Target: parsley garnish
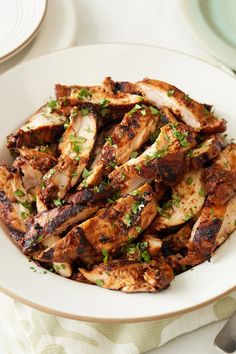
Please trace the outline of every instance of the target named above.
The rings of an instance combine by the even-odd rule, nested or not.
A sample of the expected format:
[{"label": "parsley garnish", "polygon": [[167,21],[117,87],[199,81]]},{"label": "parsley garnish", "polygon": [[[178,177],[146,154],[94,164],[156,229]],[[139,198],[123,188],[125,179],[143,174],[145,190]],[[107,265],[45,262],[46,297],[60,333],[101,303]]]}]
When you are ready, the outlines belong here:
[{"label": "parsley garnish", "polygon": [[57,106],[59,105],[57,101],[55,100],[50,100],[47,104],[47,105],[50,109],[50,111],[54,110],[59,107]]},{"label": "parsley garnish", "polygon": [[125,216],[126,224],[129,228],[131,225],[131,218],[132,220],[131,215],[130,213],[126,213]]},{"label": "parsley garnish", "polygon": [[157,115],[159,113],[158,109],[154,108],[156,107],[151,106],[149,107],[151,112],[153,115]]},{"label": "parsley garnish", "polygon": [[20,198],[25,196],[25,193],[24,192],[20,190],[16,190],[14,193],[15,196],[20,197]]},{"label": "parsley garnish", "polygon": [[89,114],[89,110],[86,108],[82,108],[81,107],[80,112],[82,116],[87,116]]},{"label": "parsley garnish", "polygon": [[105,264],[108,263],[109,257],[109,253],[107,249],[102,249],[102,253],[104,257],[103,256],[103,261]]},{"label": "parsley garnish", "polygon": [[138,152],[137,151],[133,151],[130,156],[130,159],[135,158],[138,156]]},{"label": "parsley garnish", "polygon": [[113,146],[111,145],[113,145],[113,141],[111,136],[107,136],[105,139],[105,140],[108,144],[109,145]]},{"label": "parsley garnish", "polygon": [[136,229],[137,232],[140,233],[143,231],[141,226],[137,226]]},{"label": "parsley garnish", "polygon": [[89,98],[91,98],[92,94],[89,90],[85,88],[81,88],[77,95],[78,100],[79,99],[84,99],[82,100]]},{"label": "parsley garnish", "polygon": [[29,216],[28,213],[24,212],[21,212],[21,218],[24,219],[25,219]]},{"label": "parsley garnish", "polygon": [[96,285],[97,285],[101,287],[103,287],[104,283],[103,280],[99,279],[98,279],[96,280],[95,281]]},{"label": "parsley garnish", "polygon": [[193,181],[193,178],[192,177],[188,177],[186,180],[186,183],[189,185],[191,185]]},{"label": "parsley garnish", "polygon": [[104,98],[100,101],[100,105],[102,109],[103,108],[107,107],[110,102],[110,101]]},{"label": "parsley garnish", "polygon": [[171,89],[167,91],[167,96],[169,97],[173,96],[173,95],[175,92],[175,90],[173,89]]},{"label": "parsley garnish", "polygon": [[137,164],[135,167],[135,168],[139,173],[141,169],[141,164]]},{"label": "parsley garnish", "polygon": [[206,195],[206,191],[202,188],[201,188],[198,193],[200,196],[205,197]]},{"label": "parsley garnish", "polygon": [[64,203],[64,201],[60,199],[57,199],[53,200],[55,206],[58,207],[63,205]]}]

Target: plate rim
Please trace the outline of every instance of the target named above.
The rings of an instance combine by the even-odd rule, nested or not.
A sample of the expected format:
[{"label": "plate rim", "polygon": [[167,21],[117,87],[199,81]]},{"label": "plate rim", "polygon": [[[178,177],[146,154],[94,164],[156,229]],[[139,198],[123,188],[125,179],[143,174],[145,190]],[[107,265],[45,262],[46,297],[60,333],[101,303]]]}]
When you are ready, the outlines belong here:
[{"label": "plate rim", "polygon": [[[212,303],[235,290],[236,290],[236,285],[227,290],[222,293],[215,296],[208,300],[204,301],[199,304],[193,305],[181,310],[174,311],[160,315],[147,316],[141,316],[134,318],[123,318],[111,318],[87,316],[73,314],[61,311],[55,310],[44,305],[39,304],[30,300],[28,300],[5,288],[0,284],[0,291],[11,297],[16,300],[21,302],[40,311],[43,311],[50,314],[58,316],[77,320],[94,322],[99,323],[133,323],[149,321],[162,319],[179,315],[190,312],[208,305]],[[192,55],[186,54],[182,52],[159,46],[135,43],[102,43],[100,44],[89,44],[81,46],[76,46],[71,48],[63,49],[53,52],[46,54],[44,54],[39,57],[30,59],[27,63],[33,60],[37,60],[40,58],[53,55],[58,52],[64,52],[83,47],[120,46],[144,46],[155,49],[160,49],[166,52],[175,53],[187,57],[189,57],[197,61],[203,62],[204,64],[209,66],[226,74],[232,78],[232,75],[231,75],[215,65],[210,64],[210,63],[203,59],[197,58]],[[17,65],[0,76],[4,76],[19,69],[19,67],[27,65],[24,62]]]},{"label": "plate rim", "polygon": [[40,20],[36,27],[29,37],[15,48],[11,51],[4,55],[0,57],[0,64],[7,60],[11,58],[25,48],[36,36],[40,30],[43,23],[44,19],[46,15],[48,4],[48,0],[43,0],[44,2],[44,9]]},{"label": "plate rim", "polygon": [[[184,16],[185,22],[189,30],[193,36],[207,51],[210,54],[215,58],[226,65],[230,68],[236,70],[236,64],[235,60],[236,55],[236,47],[235,49],[222,40],[209,26],[204,20],[204,27],[208,29],[205,31],[203,36],[201,31],[198,30],[202,28],[199,24],[199,13],[196,18],[193,7],[197,7],[199,3],[199,0],[193,3],[192,0],[181,0],[180,4],[183,16]],[[227,59],[222,53],[222,45],[224,48],[224,53],[227,52],[228,54]],[[212,37],[214,37],[214,41],[211,41]],[[201,16],[201,20],[203,20],[203,16]],[[232,55],[235,56],[233,59]]]}]

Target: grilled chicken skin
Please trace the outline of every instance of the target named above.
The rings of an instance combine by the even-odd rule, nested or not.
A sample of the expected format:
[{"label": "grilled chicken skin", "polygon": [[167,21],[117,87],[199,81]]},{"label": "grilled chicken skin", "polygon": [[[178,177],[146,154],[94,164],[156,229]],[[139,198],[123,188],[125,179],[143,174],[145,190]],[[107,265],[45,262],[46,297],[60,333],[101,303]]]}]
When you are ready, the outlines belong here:
[{"label": "grilled chicken skin", "polygon": [[106,142],[103,147],[100,158],[92,172],[88,177],[86,181],[88,186],[93,186],[99,183],[104,175],[106,175],[116,167],[128,161],[133,152],[136,152],[150,137],[156,130],[159,120],[159,116],[158,112],[155,108],[151,107],[150,108],[144,105],[136,104],[134,108],[124,116],[120,124],[118,124],[111,135],[106,138]]},{"label": "grilled chicken skin", "polygon": [[98,191],[94,191],[94,189],[84,189],[70,196],[68,200],[69,204],[57,207],[50,210],[44,210],[36,215],[30,224],[26,233],[24,243],[24,249],[25,253],[31,252],[37,244],[44,241],[49,236],[54,235],[59,235],[70,227],[77,224],[91,216],[93,214],[106,203],[107,198],[110,194],[109,187],[101,185]]},{"label": "grilled chicken skin", "polygon": [[15,172],[10,170],[4,165],[0,163],[0,217],[7,225],[10,231],[10,233],[13,239],[21,249],[21,240],[25,233],[27,228],[26,226],[27,222],[31,216],[33,209],[31,203],[32,199],[27,193],[24,187],[21,179],[19,175]]},{"label": "grilled chicken skin", "polygon": [[[101,255],[105,252],[109,252],[111,255],[115,253],[132,238],[133,239],[137,238],[140,233],[149,226],[156,214],[156,202],[151,187],[148,185],[144,185],[132,195],[128,195],[119,199],[108,208],[102,209],[93,217],[80,224],[79,227],[80,232],[85,238],[97,253]],[[49,255],[57,254],[57,259],[52,258],[51,260],[60,262],[69,261],[64,259],[60,259],[60,252],[62,252],[62,247],[66,247],[63,250],[63,254],[77,254],[77,258],[80,259],[80,253],[77,252],[79,240],[73,240],[73,237],[77,237],[77,231],[73,234],[73,228],[70,233],[65,236],[65,238],[43,252],[38,259],[42,261],[48,260]]]},{"label": "grilled chicken skin", "polygon": [[159,182],[163,182],[168,185],[172,185],[176,184],[182,175],[186,167],[185,158],[186,152],[196,144],[193,132],[188,127],[181,123],[169,123],[162,127],[155,143],[148,148],[144,153],[136,158],[130,160],[113,171],[109,176],[109,178],[114,189],[119,189],[123,195],[124,194],[137,188],[144,183],[156,180]]},{"label": "grilled chicken skin", "polygon": [[159,208],[159,214],[150,227],[150,231],[154,232],[167,229],[176,226],[180,225],[184,223],[188,220],[192,218],[199,213],[203,206],[206,198],[206,193],[203,181],[202,182],[203,169],[198,170],[192,170],[184,175],[183,179],[172,189],[172,198],[163,204],[162,208]]},{"label": "grilled chicken skin", "polygon": [[91,271],[81,268],[80,271],[85,278],[91,282],[105,288],[115,290],[120,290],[124,292],[156,292],[161,290],[167,288],[174,277],[172,268],[166,263],[160,260],[152,261],[148,263],[142,263],[124,260],[114,260],[104,264],[100,264],[94,267]]},{"label": "grilled chicken skin", "polygon": [[66,117],[62,115],[52,111],[50,107],[46,104],[30,117],[26,123],[13,134],[9,135],[7,139],[7,148],[18,148],[23,146],[30,147],[34,147],[39,145],[43,145],[51,143],[57,142],[61,136],[64,130],[64,124],[66,120]]},{"label": "grilled chicken skin", "polygon": [[192,151],[190,155],[190,167],[196,169],[200,168],[205,164],[215,158],[219,155],[224,146],[224,145],[223,141],[219,135],[213,135],[208,138],[208,139],[204,141],[194,149]]},{"label": "grilled chicken skin", "polygon": [[235,203],[234,199],[236,191],[236,144],[231,144],[221,153],[216,161],[213,165],[206,169],[203,178],[205,182],[205,188],[209,194],[203,209],[199,218],[194,225],[192,230],[191,237],[188,244],[188,253],[181,263],[193,266],[209,258],[216,247],[227,238],[228,234],[226,222],[226,218],[229,223],[229,229],[232,229],[232,220],[233,216],[228,214],[232,209],[232,207]]},{"label": "grilled chicken skin", "polygon": [[66,195],[67,191],[75,185],[78,181],[88,163],[91,153],[93,149],[97,133],[96,116],[93,112],[87,109],[79,111],[75,108],[72,112],[69,126],[64,134],[61,142],[59,148],[61,152],[57,165],[52,169],[43,177],[44,185],[42,192],[43,199],[48,203],[55,199],[62,199]]},{"label": "grilled chicken skin", "polygon": [[213,133],[220,133],[226,131],[226,124],[225,120],[217,118],[209,111],[207,110],[205,105],[197,102],[176,87],[165,82],[159,81],[157,80],[145,79],[142,81],[138,82],[135,84],[137,91],[141,93],[146,101],[160,109],[163,107],[167,107],[168,108],[183,121],[197,132],[201,131],[208,134]]},{"label": "grilled chicken skin", "polygon": [[41,186],[43,175],[57,163],[56,158],[49,152],[42,151],[34,149],[30,149],[25,147],[23,147],[17,150],[20,154],[15,160],[12,166],[18,170],[21,176],[23,184],[27,192],[35,193],[36,188]]}]

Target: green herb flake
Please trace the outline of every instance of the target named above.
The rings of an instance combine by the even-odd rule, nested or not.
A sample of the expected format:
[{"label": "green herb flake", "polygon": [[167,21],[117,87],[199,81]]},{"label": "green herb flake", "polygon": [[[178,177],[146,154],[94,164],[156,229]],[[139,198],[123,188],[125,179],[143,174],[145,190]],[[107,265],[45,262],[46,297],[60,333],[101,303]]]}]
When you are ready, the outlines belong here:
[{"label": "green herb flake", "polygon": [[152,135],[151,133],[150,139],[153,144],[157,139],[160,133],[160,129],[157,129]]},{"label": "green herb flake", "polygon": [[209,213],[210,213],[211,216],[214,217],[214,210],[215,209],[211,208]]},{"label": "green herb flake", "polygon": [[126,213],[124,217],[125,217],[126,224],[129,228],[131,225],[132,218],[130,213]]},{"label": "green herb flake", "polygon": [[102,287],[103,287],[104,283],[103,280],[99,279],[95,280],[96,285]]},{"label": "green herb flake", "polygon": [[136,215],[138,213],[139,207],[139,202],[134,202],[136,203],[133,203],[131,207],[132,213]]},{"label": "green herb flake", "polygon": [[142,109],[141,112],[142,115],[145,116],[147,115],[145,114],[147,114],[145,109]]},{"label": "green herb flake", "polygon": [[192,103],[192,98],[190,98],[188,94],[185,94],[184,97],[185,101],[190,103],[191,101]]},{"label": "green herb flake", "polygon": [[64,204],[64,200],[60,199],[57,199],[53,200],[54,205],[57,207],[62,206]]},{"label": "green herb flake", "polygon": [[[80,112],[82,116],[87,116],[89,114],[89,110],[86,108],[82,108],[81,107]],[[90,127],[86,128],[88,129],[89,128],[90,130]]]},{"label": "green herb flake", "polygon": [[16,190],[14,193],[15,196],[20,198],[25,196],[25,193],[24,192],[20,190]]},{"label": "green herb flake", "polygon": [[148,250],[144,250],[141,254],[141,260],[143,260],[145,262],[150,262],[151,258],[150,254],[149,254]]},{"label": "green herb flake", "polygon": [[138,152],[137,151],[133,151],[130,156],[130,159],[135,158],[138,156]]},{"label": "green herb flake", "polygon": [[108,99],[103,98],[100,102],[101,109],[102,108],[106,108],[110,102]]},{"label": "green herb flake", "polygon": [[100,193],[100,188],[98,186],[94,186],[94,192],[98,193],[99,191]]},{"label": "green herb flake", "polygon": [[183,219],[185,221],[187,221],[191,219],[192,217],[192,215],[190,214],[186,214]]},{"label": "green herb flake", "polygon": [[137,164],[135,167],[135,168],[139,173],[141,170],[141,164]]},{"label": "green herb flake", "polygon": [[50,100],[47,104],[47,105],[51,110],[51,111],[56,109],[57,107],[58,109],[58,105],[59,103],[55,100]]},{"label": "green herb flake", "polygon": [[172,97],[174,95],[175,91],[175,89],[171,89],[167,91],[167,95],[168,97]]},{"label": "green herb flake", "polygon": [[27,215],[29,214],[25,212],[21,212],[21,218],[25,220],[29,215]]},{"label": "green herb flake", "polygon": [[137,226],[136,229],[137,232],[140,233],[143,231],[141,226]]},{"label": "green herb flake", "polygon": [[179,207],[181,198],[180,197],[178,193],[176,193],[172,195],[172,201],[173,205],[176,205],[174,206]]},{"label": "green herb flake", "polygon": [[33,208],[31,204],[27,202],[21,202],[20,204],[24,207],[29,210],[30,214],[31,213],[33,212]]},{"label": "green herb flake", "polygon": [[154,115],[158,115],[159,113],[158,109],[152,106],[149,107],[152,114]]},{"label": "green herb flake", "polygon": [[190,185],[193,183],[193,178],[192,177],[188,177],[187,179],[186,177],[186,182],[189,186]]},{"label": "green herb flake", "polygon": [[103,261],[106,265],[108,263],[109,257],[109,253],[107,249],[102,249],[103,259]]},{"label": "green herb flake", "polygon": [[201,188],[198,193],[201,197],[205,197],[206,195],[206,191],[202,188]]},{"label": "green herb flake", "polygon": [[106,141],[108,145],[112,146],[113,145],[113,141],[111,136],[107,136],[105,139],[105,141]]},{"label": "green herb flake", "polygon": [[82,100],[86,99],[91,98],[92,94],[89,90],[85,88],[81,88],[78,93],[77,96],[78,99],[82,99]]},{"label": "green herb flake", "polygon": [[91,173],[92,172],[86,169],[85,167],[82,174],[82,178],[84,179],[88,177]]}]

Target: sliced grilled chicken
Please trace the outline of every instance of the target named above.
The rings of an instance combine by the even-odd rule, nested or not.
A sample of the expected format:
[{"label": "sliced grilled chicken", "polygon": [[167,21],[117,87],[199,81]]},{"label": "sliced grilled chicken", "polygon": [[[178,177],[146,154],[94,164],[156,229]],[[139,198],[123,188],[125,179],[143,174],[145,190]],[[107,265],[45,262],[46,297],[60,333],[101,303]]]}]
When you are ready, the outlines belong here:
[{"label": "sliced grilled chicken", "polygon": [[224,146],[223,141],[219,135],[213,135],[202,143],[201,145],[196,147],[197,148],[193,149],[190,155],[190,166],[195,169],[197,169],[201,167],[205,164],[219,155]]},{"label": "sliced grilled chicken", "polygon": [[158,80],[144,79],[144,80],[136,83],[137,92],[141,92],[144,97],[145,101],[146,101],[160,109],[163,107],[166,107],[170,109],[188,125],[196,131],[198,132],[201,131],[208,134],[211,133],[218,133],[226,131],[226,124],[225,120],[215,117],[211,112],[207,110],[205,105],[195,101],[183,92],[176,87],[165,82],[159,81]]},{"label": "sliced grilled chicken", "polygon": [[91,282],[105,288],[115,290],[120,290],[124,292],[156,292],[161,290],[167,288],[174,277],[172,268],[166,263],[160,260],[153,261],[149,263],[143,263],[124,260],[115,260],[105,264],[100,264],[96,266],[90,271],[80,268],[82,275]]},{"label": "sliced grilled chicken", "polygon": [[18,170],[21,176],[22,181],[26,191],[35,194],[35,189],[41,186],[42,182],[43,175],[57,163],[56,159],[51,153],[39,151],[35,149],[30,149],[25,147],[21,147],[18,151],[20,155],[16,158],[12,166]]},{"label": "sliced grilled chicken", "polygon": [[139,187],[141,184],[155,180],[161,181],[168,185],[176,184],[182,175],[185,169],[185,158],[186,152],[196,144],[193,132],[185,125],[181,123],[174,124],[170,123],[163,126],[155,143],[148,148],[143,154],[134,159],[129,160],[128,162],[120,166],[109,175],[109,178],[114,189],[121,190],[122,194],[129,192]]},{"label": "sliced grilled chicken", "polygon": [[107,138],[102,150],[100,158],[92,172],[86,181],[87,186],[93,186],[101,182],[102,177],[110,172],[116,167],[128,161],[132,153],[140,148],[150,137],[156,130],[159,120],[158,110],[154,108],[143,105],[136,104],[132,110],[126,114],[120,124],[118,124],[111,135]]},{"label": "sliced grilled chicken", "polygon": [[83,229],[79,226],[74,226],[71,230],[66,236],[44,251],[36,258],[42,262],[53,262],[66,263],[70,264],[75,261],[80,260],[85,266],[90,266],[101,261],[103,256],[97,253],[85,237]]},{"label": "sliced grilled chicken", "polygon": [[24,235],[26,231],[26,224],[29,219],[31,215],[33,210],[31,205],[32,199],[28,196],[26,191],[23,185],[20,177],[17,173],[13,171],[9,171],[6,165],[0,164],[0,217],[7,225],[10,231],[12,237],[19,247],[21,247],[21,240]]},{"label": "sliced grilled chicken", "polygon": [[97,133],[96,116],[93,112],[88,110],[84,113],[75,108],[72,113],[71,120],[67,129],[59,146],[61,153],[57,165],[46,174],[43,179],[44,183],[44,187],[42,190],[42,198],[48,203],[54,199],[62,199],[66,195],[67,191],[77,183],[85,168],[89,160],[91,152],[93,149]]},{"label": "sliced grilled chicken", "polygon": [[210,258],[213,251],[221,241],[225,239],[228,235],[226,222],[229,222],[229,229],[233,228],[231,219],[235,217],[235,213],[230,214],[235,203],[234,199],[236,192],[236,144],[230,144],[220,155],[215,163],[205,171],[204,178],[206,188],[209,194],[200,216],[193,227],[190,240],[188,244],[188,255],[182,260],[182,264],[186,264],[192,266],[200,263],[205,260]]},{"label": "sliced grilled chicken", "polygon": [[43,242],[44,238],[50,235],[56,235],[60,234],[66,230],[70,227],[82,221],[87,218],[93,214],[99,209],[99,205],[95,206],[88,206],[76,204],[70,204],[59,207],[37,214],[34,219],[25,236],[24,243],[24,252],[28,253],[32,251],[38,243]]},{"label": "sliced grilled chicken", "polygon": [[184,223],[198,214],[202,208],[204,204],[206,196],[206,193],[202,179],[203,169],[198,170],[193,170],[187,173],[181,181],[172,190],[172,195],[171,199],[164,203],[163,207],[159,209],[159,214],[150,227],[150,230],[153,232],[168,229],[168,228],[180,225]]},{"label": "sliced grilled chicken", "polygon": [[51,103],[47,104],[42,107],[28,119],[28,121],[12,135],[8,136],[7,143],[7,148],[18,148],[23,146],[30,147],[34,147],[38,145],[42,145],[57,142],[61,136],[64,130],[64,124],[66,120],[66,117],[55,112],[51,112],[50,104]]},{"label": "sliced grilled chicken", "polygon": [[[73,229],[66,237],[41,254],[38,259],[41,261],[48,261],[48,255],[52,254],[57,256],[57,258],[51,258],[52,261],[61,262],[67,262],[70,260],[63,258],[65,254],[70,254],[77,255],[78,260],[82,257],[77,251],[79,241],[72,239],[80,232],[100,256],[105,252],[115,253],[132,238],[137,238],[141,231],[148,227],[157,213],[155,199],[151,188],[149,185],[145,185],[136,191],[135,195],[128,195],[120,199],[108,208],[100,210],[95,216],[79,225],[79,228],[75,227],[75,233],[73,233]],[[62,258],[60,258],[60,252],[62,252]],[[65,246],[65,250],[61,248]]]}]

